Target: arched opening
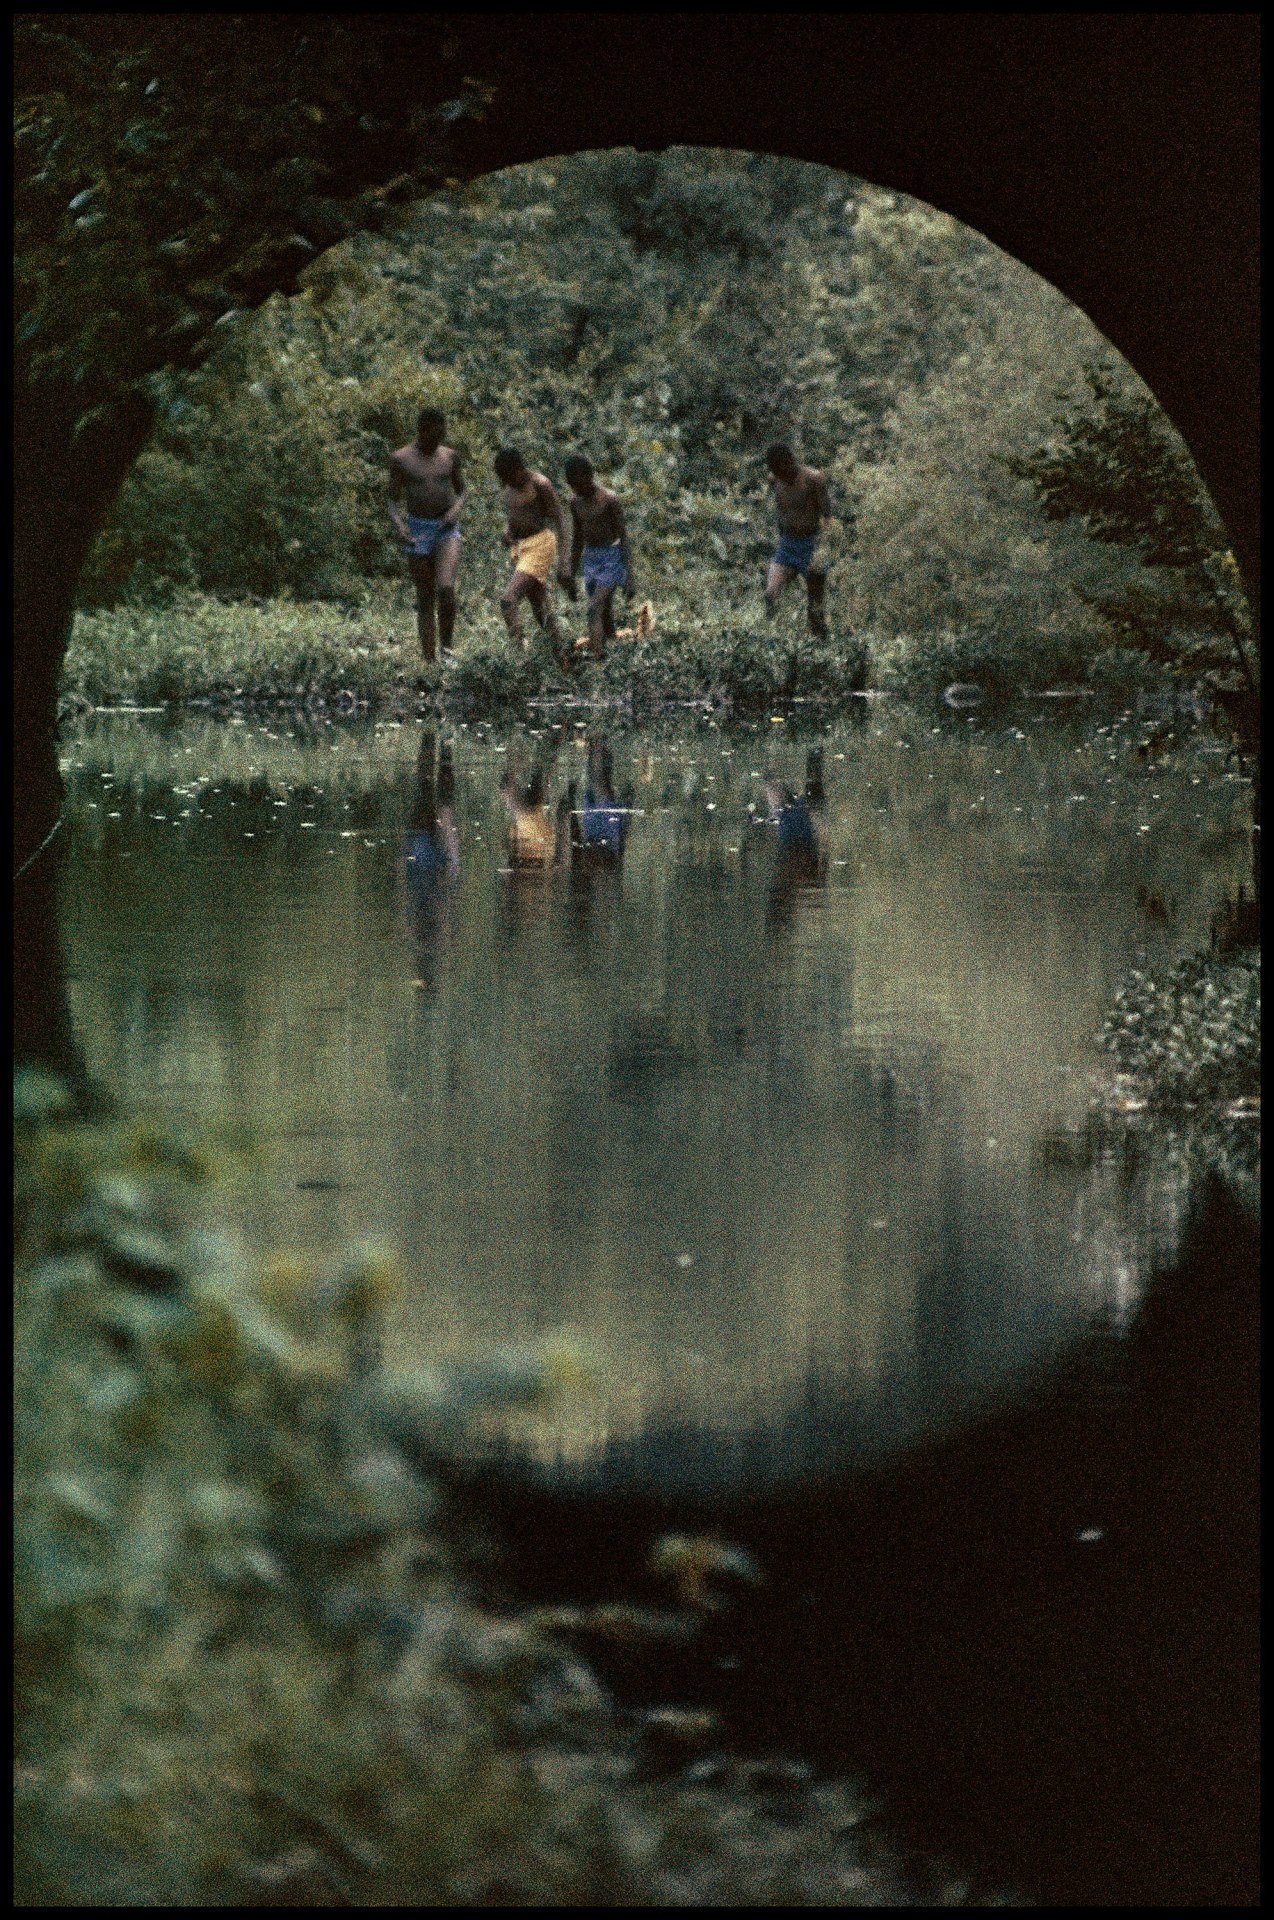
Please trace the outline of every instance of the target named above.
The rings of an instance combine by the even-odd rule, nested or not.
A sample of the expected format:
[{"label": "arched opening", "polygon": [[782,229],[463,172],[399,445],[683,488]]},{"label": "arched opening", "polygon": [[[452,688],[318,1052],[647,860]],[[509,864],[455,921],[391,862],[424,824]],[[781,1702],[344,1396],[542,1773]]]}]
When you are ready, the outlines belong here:
[{"label": "arched opening", "polygon": [[[683,1006],[639,1008],[640,1018],[634,1018],[622,1032],[610,1033],[603,1019],[596,1023],[606,1046],[606,1098],[612,1098],[629,1128],[626,1138],[637,1141],[634,1151],[642,1147],[640,1121],[643,1109],[663,1099],[675,1105],[679,1085],[696,1070],[700,1050],[713,1050],[728,1060],[747,1050],[749,1008],[744,1004],[742,1018],[730,1000],[722,996],[720,1007],[713,1005],[697,1028]],[[817,864],[809,859],[809,845],[803,831],[802,806],[806,816],[819,805],[817,796],[823,783],[817,760],[806,759],[803,769],[803,791],[789,799],[779,784],[775,801],[776,828],[789,832],[786,864],[776,861],[776,883],[770,888],[766,914],[752,923],[752,934],[780,956],[780,968],[792,918],[792,894],[818,872]],[[870,1106],[872,1138],[888,1139],[900,1162],[908,1156],[917,1105],[914,1095],[928,1096],[932,1065],[922,1049],[906,1063],[908,1071],[901,1075],[867,1046],[850,1058],[850,1075],[857,1074],[856,1096]],[[886,760],[896,763],[907,756],[900,751],[905,743],[894,739],[874,741],[869,749],[871,764],[862,769],[864,780],[870,779],[873,798],[863,806],[863,818],[872,830],[888,840],[897,811],[896,797],[902,777],[885,765]],[[947,1313],[943,1290],[951,1281],[940,1270],[921,1272],[916,1290],[916,1348],[920,1364],[936,1377],[941,1375],[944,1359],[934,1332]],[[671,916],[674,934],[682,943],[674,952],[673,974],[688,978],[709,935],[710,914],[704,911],[702,900],[696,912]],[[536,937],[536,897],[531,889],[519,891],[516,882],[505,891],[506,916],[496,934],[511,949]],[[720,831],[716,823],[716,806],[701,789],[694,788],[686,800],[696,802],[697,849],[702,853],[709,878],[714,877],[718,851],[728,859],[734,857],[729,844],[719,849],[712,836]],[[795,1080],[781,1045],[772,1050],[769,1088],[778,1100],[794,1101],[805,1095],[807,1112],[816,1116],[825,1109],[819,1107],[820,1086],[801,1086]],[[982,957],[981,974],[961,1011],[967,1015],[965,1023],[976,1035],[979,1010],[986,1011],[988,997],[981,984],[990,980],[999,989],[1008,976],[1001,953],[989,950]],[[413,1021],[418,1030],[428,1016],[433,980],[426,964],[418,977],[402,983],[406,1005],[403,1027],[409,1043]],[[420,786],[423,813],[436,816],[444,787],[442,759],[433,759],[438,742],[430,742],[427,754],[422,740]],[[697,1257],[684,1242],[671,1240],[663,1251],[668,1257],[670,1286],[684,1285],[688,1292],[701,1276],[703,1267],[696,1271]],[[968,1195],[956,1179],[947,1184],[933,1183],[938,1205],[948,1214],[969,1219],[980,1235],[991,1224],[970,1209]],[[812,1317],[801,1295],[800,1276],[778,1269],[771,1277],[791,1308],[790,1321],[798,1332]],[[728,1206],[719,1206],[709,1218],[686,1207],[682,1217],[667,1224],[681,1226],[683,1218],[698,1227],[710,1227],[723,1247],[736,1226]],[[879,1210],[868,1208],[861,1221],[871,1246],[879,1248],[884,1262],[891,1221],[883,1198]],[[1074,793],[1074,783],[1068,781],[1059,795],[1066,805],[1078,808],[1080,813],[1066,817],[1074,822],[1073,840],[1082,848],[1086,826],[1081,809],[1088,796]],[[751,962],[757,954],[736,942],[738,998],[743,999]],[[798,1189],[800,1180],[808,1177],[809,1169],[793,1157],[790,1165],[778,1164],[779,1181]],[[335,1190],[337,1183],[312,1170],[316,1177],[297,1181],[297,1185],[320,1191],[319,1205],[329,1204],[320,1195]],[[784,1029],[782,1020],[767,1020],[768,1008],[752,1009],[757,1028],[765,1032]],[[979,1149],[984,1145],[989,1165],[1000,1148],[1000,1140],[979,1129]],[[883,1196],[889,1193],[889,1182],[880,1165],[873,1163],[866,1170]],[[577,1080],[584,1089],[583,1107],[597,1099],[597,1090],[582,1070]],[[603,765],[604,755],[590,753],[585,764],[590,775],[596,770],[609,787]],[[599,860],[595,879],[601,896],[614,868]],[[864,1364],[869,1367],[883,1358],[879,1345],[868,1338]],[[986,796],[976,788],[964,796],[969,814],[974,814]],[[556,1223],[568,1240],[577,1216],[564,1211]],[[165,818],[145,829],[158,839],[157,829],[171,835],[175,823]],[[323,944],[326,923],[318,919],[310,945],[317,949]],[[814,1010],[836,1015],[836,1006],[830,995],[824,995]],[[515,1042],[528,1023],[511,1018],[506,1029]],[[151,894],[157,919],[169,904],[160,891]],[[1064,1155],[1071,1147],[1067,1138],[1049,1145],[1049,1152]],[[903,942],[913,953],[925,954],[925,941],[915,938]],[[798,1116],[794,1116],[790,1131],[776,1130],[775,1136],[785,1142],[795,1136]],[[1117,1792],[1106,1796],[1117,1820],[1123,1811]],[[257,794],[253,801],[264,811],[274,805],[268,793]],[[1017,968],[1014,981],[1026,980],[1029,989],[1034,977],[1029,968]],[[1165,1504],[1162,1510],[1165,1535],[1173,1530],[1170,1523],[1176,1517]],[[355,975],[359,992],[370,998],[366,991],[370,973]],[[1216,1875],[1215,1851],[1205,1844],[1203,1854]],[[894,970],[885,964],[877,966],[877,977],[888,981]],[[298,841],[314,840],[314,835],[305,833],[306,821],[302,820],[296,836]],[[1069,968],[1070,977],[1082,985],[1085,976],[1082,967]],[[1067,1717],[1072,1712],[1069,1698],[1059,1699],[1059,1713]],[[326,1030],[316,1028],[313,1036],[316,1049],[325,1042]],[[779,134],[765,144],[781,151],[785,143]],[[957,938],[955,945],[972,952],[973,941]],[[462,1009],[460,1018],[473,1025],[472,1008]],[[356,1057],[381,1059],[389,1057],[385,1051],[360,1055]],[[1023,990],[1017,997],[1023,1008],[1029,1003],[1030,993]],[[621,1272],[615,1292],[621,1292],[629,1275]],[[328,1016],[333,1010],[326,1005],[315,1007],[316,1014]],[[573,1236],[576,1250],[587,1237],[580,1231]],[[1070,1563],[1061,1561],[1060,1552],[1056,1563],[1064,1576]],[[1110,1666],[1118,1687],[1122,1682],[1114,1661]],[[1086,1543],[1090,1529],[1086,1528],[1078,1535],[1078,1543]],[[400,1072],[395,1058],[389,1059],[389,1073]],[[939,204],[949,204],[950,196],[933,195]],[[904,1284],[909,1276],[904,1262],[899,1269]],[[686,798],[685,773],[677,790]],[[429,1180],[420,1182],[420,1191],[431,1192]],[[848,868],[850,849],[840,850]],[[573,919],[569,930],[574,936],[580,929]],[[551,153],[558,143],[545,144],[542,150]],[[896,925],[906,925],[901,914],[894,917]],[[1111,1773],[1112,1784],[1119,1785],[1119,1773]],[[934,813],[935,833],[943,826]],[[964,1354],[960,1358],[976,1361],[976,1354]],[[992,766],[991,772],[997,778],[1003,769]],[[649,1154],[652,1146],[648,1138],[643,1149]],[[750,1343],[753,1350],[762,1343],[754,1339]],[[1165,902],[1159,900],[1159,911],[1166,911]],[[799,1242],[799,1233],[794,1229],[792,1239]],[[493,1119],[498,1122],[502,1116],[497,1109]],[[833,1087],[831,1101],[840,1096]],[[482,1117],[491,1122],[493,1115],[488,1112]],[[887,178],[897,177],[873,168]],[[1028,1061],[1028,1069],[1033,1070],[1036,1062]],[[1207,1490],[1201,1489],[1205,1505]],[[854,1247],[855,1258],[862,1251]],[[594,1136],[586,1134],[589,1145]]]},{"label": "arched opening", "polygon": [[[53,698],[77,579],[98,527],[150,427],[144,371],[180,359],[228,307],[292,285],[313,249],[418,182],[421,145],[436,156],[438,124],[459,132],[451,166],[467,174],[581,146],[659,147],[680,140],[783,153],[842,167],[950,211],[1060,287],[1132,363],[1185,435],[1231,534],[1250,591],[1256,579],[1254,31],[1246,16],[1194,21],[862,18],[734,21],[726,47],[717,20],[678,20],[678,60],[668,62],[663,29],[643,15],[613,20],[585,46],[564,46],[504,18],[455,29],[324,15],[322,27],[284,15],[252,28],[253,63],[244,67],[242,35],[229,15],[170,33],[152,16],[82,19],[63,35],[35,15],[20,26],[20,268],[35,296],[19,325],[15,667],[16,835],[19,862],[42,845],[58,814],[50,732]],[[184,226],[168,232],[170,208],[148,190],[148,168],[184,127],[173,163],[200,194],[210,165],[221,183],[201,215],[211,271],[184,275]],[[122,233],[110,229],[110,204],[92,196],[122,148],[134,191]],[[19,903],[23,951],[41,949],[26,985],[50,973],[37,931],[48,915]],[[112,376],[112,331],[146,351],[126,378]],[[153,329],[147,301],[159,282],[179,304]],[[725,71],[732,83],[705,94],[701,76]],[[224,247],[216,215],[222,190],[231,228]],[[175,100],[174,125],[145,118]],[[51,167],[31,122],[61,154]],[[614,84],[593,85],[600,56]],[[270,193],[251,186],[258,161]]]}]

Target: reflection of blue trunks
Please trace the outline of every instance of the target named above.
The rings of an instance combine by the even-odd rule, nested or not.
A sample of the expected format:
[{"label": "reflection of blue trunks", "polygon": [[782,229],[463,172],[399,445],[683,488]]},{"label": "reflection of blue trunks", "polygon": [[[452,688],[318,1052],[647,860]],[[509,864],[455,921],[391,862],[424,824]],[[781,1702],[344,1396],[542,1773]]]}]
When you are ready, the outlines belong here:
[{"label": "reflection of blue trunks", "polygon": [[431,557],[440,543],[447,539],[460,539],[458,529],[454,526],[444,526],[442,518],[424,518],[406,514],[409,536],[405,550],[409,557]]},{"label": "reflection of blue trunks", "polygon": [[616,542],[604,547],[585,546],[582,557],[584,582],[587,590],[596,591],[617,588],[626,583],[627,574],[620,543]]},{"label": "reflection of blue trunks", "polygon": [[586,846],[617,854],[622,853],[627,834],[627,815],[617,804],[608,806],[606,798],[597,796],[591,788],[585,791],[581,816],[581,835]]},{"label": "reflection of blue trunks", "polygon": [[783,567],[803,574],[808,572],[813,558],[818,536],[797,537],[782,533],[773,556],[773,563]]},{"label": "reflection of blue trunks", "polygon": [[418,922],[426,922],[437,909],[439,892],[451,879],[453,871],[451,860],[439,834],[427,831],[419,831],[406,837],[404,844],[407,888],[413,918]]},{"label": "reflection of blue trunks", "polygon": [[779,848],[782,853],[817,849],[817,840],[808,807],[803,800],[793,799],[783,806],[777,819]]}]

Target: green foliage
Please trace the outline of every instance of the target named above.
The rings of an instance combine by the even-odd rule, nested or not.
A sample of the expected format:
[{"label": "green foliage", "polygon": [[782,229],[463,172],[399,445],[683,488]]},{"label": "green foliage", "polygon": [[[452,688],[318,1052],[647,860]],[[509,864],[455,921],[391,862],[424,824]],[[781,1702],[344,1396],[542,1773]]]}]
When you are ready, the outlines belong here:
[{"label": "green foliage", "polygon": [[1058,419],[1055,442],[1014,463],[1016,472],[1034,484],[1050,520],[1080,519],[1093,539],[1134,549],[1147,566],[1183,568],[1200,565],[1224,543],[1222,529],[1187,451],[1151,397],[1143,391],[1132,391],[1112,366],[1086,366],[1087,396]]},{"label": "green foliage", "polygon": [[1137,970],[1122,984],[1100,1038],[1120,1069],[1144,1083],[1151,1101],[1165,1108],[1178,1108],[1190,1102],[1235,1099],[1258,1092],[1260,1069],[1260,951],[1224,963],[1205,953],[1187,956],[1158,984]]},{"label": "green foliage", "polygon": [[[724,1762],[710,1783],[685,1774],[692,1746],[659,1761],[560,1637],[592,1632],[638,1638],[652,1626],[635,1609],[559,1610],[559,1618],[495,1611],[450,1543],[457,1533],[435,1467],[485,1407],[526,1404],[579,1379],[572,1352],[553,1346],[459,1368],[390,1375],[378,1366],[380,1320],[399,1282],[393,1257],[369,1246],[324,1273],[294,1258],[255,1259],[216,1230],[216,1173],[243,1143],[176,1140],[130,1121],[76,1122],[58,1082],[28,1073],[17,1082],[16,1443],[17,1898],[20,1905],[898,1905],[913,1899],[845,1783],[809,1784],[776,1820],[745,1766]],[[672,1570],[680,1584],[756,1576],[747,1556],[680,1541]],[[707,1585],[686,1597],[702,1608],[720,1597]],[[946,1887],[935,1904],[962,1904],[963,1891]]]},{"label": "green foliage", "polygon": [[77,616],[62,678],[64,699],[70,706],[246,697],[297,703],[319,696],[331,704],[398,700],[415,687],[420,660],[409,609],[370,605],[352,613],[325,603],[309,604],[279,599],[262,606],[183,592],[161,607],[138,605]]},{"label": "green foliage", "polygon": [[1122,983],[1098,1038],[1118,1068],[1122,1086],[1114,1102],[1117,1109],[1131,1099],[1182,1137],[1194,1163],[1218,1173],[1252,1212],[1260,1212],[1260,946],[1227,957],[1205,952],[1188,955],[1159,981],[1135,969]]},{"label": "green foliage", "polygon": [[795,608],[772,629],[757,606],[715,605],[711,585],[690,577],[683,585],[683,608],[645,638],[617,641],[600,667],[580,660],[564,672],[546,640],[537,633],[525,651],[511,647],[493,606],[478,610],[452,672],[423,673],[410,610],[383,593],[352,613],[326,604],[276,600],[262,606],[183,593],[164,606],[130,606],[77,615],[63,677],[64,712],[119,703],[276,701],[295,705],[318,699],[336,710],[413,703],[420,689],[469,715],[509,713],[533,698],[586,694],[654,707],[665,701],[713,698],[743,710],[793,698],[838,699],[865,686],[869,647],[862,636],[822,643],[802,632]]},{"label": "green foliage", "polygon": [[1085,366],[1086,394],[1055,420],[1051,438],[1030,454],[1009,460],[1010,470],[1033,486],[1048,520],[1080,523],[1093,541],[1123,549],[1144,568],[1125,582],[1083,594],[1120,647],[1140,649],[1186,679],[1232,690],[1238,683],[1255,695],[1258,682],[1250,613],[1224,529],[1184,444],[1149,394],[1132,386],[1116,368],[1108,364]]},{"label": "green foliage", "polygon": [[[417,203],[392,236],[360,233],[313,260],[297,293],[241,318],[200,370],[152,381],[159,421],[92,559],[81,590],[87,607],[160,603],[182,591],[360,604],[390,585],[406,600],[404,569],[384,504],[387,454],[411,438],[420,404],[441,406],[467,470],[460,627],[464,700],[479,711],[552,688],[552,670],[497,660],[502,629],[489,618],[503,583],[502,508],[490,465],[497,446],[512,441],[559,482],[566,453],[583,447],[627,505],[640,596],[655,600],[670,698],[716,690],[746,704],[859,684],[854,635],[878,635],[880,674],[919,691],[969,677],[992,693],[1084,678],[1089,660],[1113,644],[1150,653],[1189,678],[1209,672],[1247,619],[1240,587],[1186,453],[1128,369],[1091,370],[1101,344],[1087,320],[1044,283],[946,215],[836,173],[770,157],[685,149],[654,155],[618,150],[523,166]],[[776,435],[828,470],[833,492],[828,603],[836,658],[775,660],[750,630],[773,534],[762,451]],[[1138,460],[1148,472],[1141,520],[1127,478]],[[690,671],[701,623],[716,636]]]},{"label": "green foliage", "polygon": [[378,22],[376,31],[338,16],[265,16],[246,35],[240,15],[46,14],[19,15],[15,43],[16,264],[20,406],[30,394],[81,434],[99,430],[113,406],[163,368],[195,364],[235,318],[278,287],[294,287],[299,269],[344,235],[380,224],[396,199],[438,179],[458,121],[482,108],[484,91],[445,55],[460,51],[451,24]]},{"label": "green foliage", "polygon": [[491,637],[472,644],[458,657],[455,671],[448,683],[447,692],[464,711],[477,715],[498,714],[515,708],[549,690],[561,688],[562,683],[547,645],[542,641],[522,651]]}]

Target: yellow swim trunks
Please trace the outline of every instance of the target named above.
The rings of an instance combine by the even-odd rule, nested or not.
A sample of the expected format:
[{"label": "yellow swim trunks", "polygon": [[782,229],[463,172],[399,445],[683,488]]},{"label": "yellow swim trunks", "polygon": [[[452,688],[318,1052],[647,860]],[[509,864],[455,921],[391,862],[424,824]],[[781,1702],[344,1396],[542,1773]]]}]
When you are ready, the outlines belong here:
[{"label": "yellow swim trunks", "polygon": [[557,559],[557,540],[555,532],[549,528],[519,541],[512,550],[516,571],[534,578],[542,584],[546,584]]}]

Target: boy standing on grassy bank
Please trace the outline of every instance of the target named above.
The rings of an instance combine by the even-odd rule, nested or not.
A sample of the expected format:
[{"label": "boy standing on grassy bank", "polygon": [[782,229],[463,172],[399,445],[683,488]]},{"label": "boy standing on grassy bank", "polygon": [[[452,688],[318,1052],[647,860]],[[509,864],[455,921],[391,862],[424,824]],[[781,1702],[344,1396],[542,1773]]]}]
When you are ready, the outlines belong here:
[{"label": "boy standing on grassy bank", "polygon": [[633,592],[632,568],[623,509],[614,492],[596,482],[591,462],[581,454],[574,454],[565,463],[565,474],[572,491],[572,550],[566,578],[573,598],[575,576],[582,558],[584,582],[588,601],[588,641],[593,657],[603,659],[606,641],[615,639],[613,604],[617,589],[623,586],[630,600]]},{"label": "boy standing on grassy bank", "polygon": [[[565,526],[560,499],[546,475],[529,470],[519,450],[505,446],[495,455],[494,470],[503,487],[507,518],[504,542],[512,550],[515,571],[501,598],[501,608],[511,639],[524,646],[525,642],[518,604],[525,597],[539,624],[560,652],[561,641],[550,603],[548,582],[566,548]],[[564,585],[569,580],[562,561],[559,577]]]},{"label": "boy standing on grassy bank", "polygon": [[435,606],[444,660],[451,655],[456,609],[455,584],[460,552],[459,519],[464,486],[458,453],[443,443],[446,427],[443,413],[430,407],[420,411],[416,440],[390,455],[389,510],[396,531],[403,542],[416,595],[418,637],[425,664],[435,660]]},{"label": "boy standing on grassy bank", "polygon": [[822,471],[799,464],[790,445],[776,442],[765,453],[779,521],[780,537],[769,567],[765,591],[767,612],[772,618],[784,589],[795,573],[805,575],[809,628],[818,638],[827,638],[824,598],[827,568],[814,557],[822,523],[830,518],[831,508],[826,478]]}]

